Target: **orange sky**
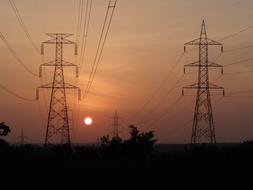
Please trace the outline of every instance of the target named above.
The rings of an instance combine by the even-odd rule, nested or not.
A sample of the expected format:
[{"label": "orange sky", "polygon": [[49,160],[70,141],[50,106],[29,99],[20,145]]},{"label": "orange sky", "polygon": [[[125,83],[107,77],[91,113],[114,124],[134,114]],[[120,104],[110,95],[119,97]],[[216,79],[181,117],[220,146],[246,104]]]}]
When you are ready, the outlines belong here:
[{"label": "orange sky", "polygon": [[[251,9],[253,2],[249,0],[144,0],[119,0],[117,5],[99,68],[87,99],[80,102],[80,115],[91,114],[94,118],[94,125],[87,127],[81,125],[81,117],[77,119],[77,100],[72,92],[67,95],[70,108],[73,112],[70,116],[74,121],[72,132],[72,142],[95,142],[97,138],[112,132],[111,122],[110,118],[116,109],[123,118],[122,123],[122,134],[125,138],[127,131],[127,125],[131,123],[139,123],[142,130],[155,130],[156,135],[160,142],[180,143],[190,142],[191,122],[193,115],[195,97],[182,97],[175,106],[170,107],[181,95],[182,86],[195,82],[197,74],[186,74],[169,95],[162,102],[161,100],[183,74],[183,65],[198,60],[198,52],[194,50],[185,54],[172,72],[170,72],[183,52],[183,44],[199,36],[202,18],[206,21],[207,33],[210,39],[218,40],[252,25],[251,19],[253,14]],[[76,34],[78,0],[15,0],[16,5],[36,45],[40,48],[40,43],[48,39],[45,33],[50,32],[67,32]],[[45,125],[50,92],[43,91],[40,101],[25,102],[14,97],[1,90],[0,94],[1,100],[0,120],[5,122],[12,128],[12,133],[5,139],[16,142],[22,128],[32,142],[43,142],[45,134]],[[217,142],[232,142],[246,140],[253,138],[252,119],[251,115],[253,102],[250,98],[225,98],[213,106],[217,140]],[[24,63],[34,72],[38,73],[38,67],[42,60],[49,61],[54,57],[54,51],[51,47],[46,50],[43,58],[34,50],[22,31],[12,10],[8,0],[1,0],[0,5],[0,29]],[[35,88],[43,83],[50,82],[52,70],[48,68],[43,70],[43,78],[39,79],[26,72],[15,60],[0,40],[0,58],[1,68],[0,82],[10,89],[27,98],[35,98]],[[74,69],[67,69],[65,73],[67,81],[85,89],[97,45],[108,0],[93,0],[93,5],[84,64],[79,80],[74,78]],[[227,92],[251,89],[252,73],[236,75],[225,75],[215,83],[225,87]],[[236,48],[252,45],[253,29],[223,41],[225,51]],[[247,48],[239,51],[225,52],[216,62],[225,65],[235,61],[250,58],[252,54],[253,48]],[[224,73],[253,70],[251,62],[244,63],[224,68]],[[143,110],[142,107],[166,78],[169,73],[170,78],[157,94],[157,95]],[[73,55],[73,49],[68,47],[65,51],[65,60],[72,62],[79,59]],[[220,51],[214,47],[210,51],[210,60],[214,60]],[[219,77],[219,71],[211,70],[211,81]],[[213,103],[221,97],[213,96]],[[70,40],[76,40],[74,35]],[[38,106],[42,112],[41,118]],[[188,93],[194,94],[194,91]]]}]

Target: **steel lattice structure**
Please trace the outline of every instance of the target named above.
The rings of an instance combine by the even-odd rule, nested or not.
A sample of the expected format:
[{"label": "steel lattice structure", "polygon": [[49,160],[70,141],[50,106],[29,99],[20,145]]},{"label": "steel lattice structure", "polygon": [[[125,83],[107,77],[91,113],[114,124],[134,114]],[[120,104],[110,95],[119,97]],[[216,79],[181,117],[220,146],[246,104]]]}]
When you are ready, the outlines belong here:
[{"label": "steel lattice structure", "polygon": [[51,89],[51,96],[49,108],[47,125],[45,139],[45,145],[53,143],[56,141],[56,137],[58,134],[59,138],[65,141],[60,143],[71,145],[70,132],[68,113],[68,109],[66,97],[66,89],[77,89],[78,91],[79,100],[80,100],[81,94],[80,88],[68,83],[64,82],[64,67],[68,66],[72,66],[76,67],[76,77],[78,77],[78,67],[71,63],[63,60],[63,45],[75,45],[75,56],[77,53],[77,47],[76,43],[66,39],[73,34],[65,33],[47,33],[46,35],[50,36],[52,39],[46,41],[41,44],[41,54],[44,54],[44,44],[48,44],[55,45],[55,60],[45,63],[40,65],[39,73],[42,78],[42,66],[50,66],[54,67],[53,83],[51,83],[42,85],[37,88],[37,100],[39,97],[39,89],[43,88],[44,89]]},{"label": "steel lattice structure", "polygon": [[122,118],[118,116],[117,110],[115,110],[115,113],[113,117],[112,116],[113,121],[113,125],[112,123],[113,129],[113,137],[118,138],[119,136],[119,127],[120,125],[119,120]]},{"label": "steel lattice structure", "polygon": [[208,58],[208,46],[212,45],[216,45],[221,46],[221,52],[223,52],[223,45],[220,43],[213,40],[207,38],[207,36],[204,19],[203,19],[201,30],[200,37],[196,39],[184,44],[184,52],[187,45],[197,45],[199,48],[199,61],[195,62],[185,65],[185,67],[193,67],[198,67],[198,82],[194,84],[187,86],[183,87],[183,96],[184,94],[184,89],[197,89],[197,92],[195,108],[193,122],[191,139],[191,143],[195,144],[196,143],[216,143],[216,139],[214,123],[211,101],[210,89],[223,90],[223,96],[224,94],[224,88],[213,84],[209,83],[209,67],[217,67],[221,68],[221,72],[223,73],[223,66],[209,61]]}]

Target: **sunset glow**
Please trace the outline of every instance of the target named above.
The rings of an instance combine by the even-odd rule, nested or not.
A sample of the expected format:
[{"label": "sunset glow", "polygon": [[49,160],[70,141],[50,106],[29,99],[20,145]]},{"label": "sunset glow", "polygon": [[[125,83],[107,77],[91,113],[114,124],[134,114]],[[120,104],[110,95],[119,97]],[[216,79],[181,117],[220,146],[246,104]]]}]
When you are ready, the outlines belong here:
[{"label": "sunset glow", "polygon": [[[93,0],[90,18],[88,14],[90,9],[86,1],[51,1],[47,0],[39,1],[26,0],[22,1],[12,0],[15,4],[5,1],[0,1],[0,14],[1,32],[6,41],[0,39],[1,79],[1,121],[7,123],[13,128],[13,132],[7,137],[10,142],[16,142],[16,137],[21,129],[29,132],[30,138],[37,142],[44,142],[50,104],[51,93],[50,88],[39,89],[39,99],[35,100],[35,89],[43,85],[52,84],[54,75],[54,68],[51,63],[55,58],[55,45],[45,44],[43,56],[41,53],[41,44],[52,39],[45,33],[66,33],[73,34],[65,38],[73,42],[77,42],[77,56],[73,44],[64,44],[62,60],[78,65],[78,78],[76,78],[76,68],[72,66],[64,67],[64,81],[67,85],[66,96],[69,122],[83,127],[74,129],[77,136],[73,137],[75,142],[95,142],[97,138],[109,133],[108,126],[113,122],[109,119],[113,114],[115,108],[119,110],[126,126],[130,123],[143,125],[146,130],[155,130],[160,143],[188,143],[191,135],[194,111],[196,100],[196,91],[185,90],[185,97],[181,96],[182,87],[197,83],[198,77],[197,67],[187,67],[184,74],[184,65],[198,61],[199,57],[198,47],[188,46],[184,53],[184,44],[193,39],[199,38],[202,20],[205,20],[207,37],[223,44],[225,52],[221,54],[219,47],[212,46],[208,50],[208,61],[224,66],[224,75],[220,75],[220,68],[210,68],[209,82],[225,88],[226,96],[222,98],[222,92],[210,91],[212,108],[218,141],[227,142],[239,142],[252,138],[253,131],[251,114],[253,105],[251,90],[253,77],[251,60],[252,56],[252,40],[253,30],[251,22],[253,1],[247,0],[242,1],[236,0],[190,0],[186,1],[170,0],[160,0],[118,1],[104,46],[98,49],[101,34],[108,6],[108,1]],[[59,113],[54,120],[55,124],[63,122]],[[77,91],[74,86],[80,88],[81,99],[79,102]],[[91,125],[85,122],[85,117],[90,117]],[[103,49],[101,56],[97,54]],[[91,131],[88,126],[94,126]],[[83,2],[81,8],[79,2]],[[66,108],[62,107],[58,111]],[[57,97],[62,100],[65,98]]]},{"label": "sunset glow", "polygon": [[74,190],[91,186],[97,188],[115,187],[121,189],[123,185],[127,188],[135,187],[162,189],[196,188],[229,189],[252,186],[253,154],[253,23],[253,0],[20,0],[0,0],[0,139],[1,187],[15,187],[17,183],[20,190],[29,187],[49,189],[50,187],[59,189],[70,188]]}]

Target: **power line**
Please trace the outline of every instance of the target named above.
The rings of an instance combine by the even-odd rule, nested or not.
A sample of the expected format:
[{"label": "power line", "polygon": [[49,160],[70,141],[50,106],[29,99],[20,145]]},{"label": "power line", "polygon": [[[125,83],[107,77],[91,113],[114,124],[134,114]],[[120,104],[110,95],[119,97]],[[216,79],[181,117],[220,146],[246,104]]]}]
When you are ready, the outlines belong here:
[{"label": "power line", "polygon": [[235,72],[225,73],[222,75],[234,75],[243,74],[252,73],[253,71],[253,70],[251,70],[249,71]]},{"label": "power line", "polygon": [[[79,0],[78,7],[78,12],[77,16],[78,14],[77,21],[76,36],[76,41],[78,48],[80,44],[80,40],[81,26],[82,21],[83,9],[83,0]],[[79,119],[79,113],[80,105],[78,100],[78,109],[77,118],[73,124],[75,126],[76,126]],[[74,58],[76,58],[75,61],[75,65],[77,62],[77,56]],[[75,83],[79,84],[78,81]]]},{"label": "power line", "polygon": [[83,63],[84,57],[86,50],[87,40],[89,28],[90,22],[91,13],[92,7],[92,2],[94,1],[90,0],[91,1],[87,0],[85,12],[85,16],[83,30],[82,41],[80,57],[80,61],[79,66],[80,64],[80,70],[81,70]]},{"label": "power line", "polygon": [[253,28],[253,26],[248,26],[250,27],[247,27],[239,31],[228,35],[224,37],[219,39],[219,41],[225,40],[233,37],[241,33],[249,30]]},{"label": "power line", "polygon": [[25,35],[31,44],[33,48],[34,48],[36,52],[40,54],[40,52],[38,48],[34,42],[24,22],[16,5],[15,4],[14,0],[9,0],[9,2],[12,8],[19,23],[21,27],[21,28],[25,34]]},{"label": "power line", "polygon": [[[181,125],[180,126],[180,127],[175,128],[167,132],[169,134],[173,134],[173,133],[178,131],[179,130],[183,129],[189,125],[192,121],[193,120],[189,120],[187,121]],[[221,101],[224,97],[222,95],[220,98],[213,103],[213,107],[214,106]],[[185,105],[184,107],[186,107]],[[177,115],[176,113],[175,115]]]},{"label": "power line", "polygon": [[224,96],[227,98],[253,98],[253,94],[252,96],[242,96],[236,95],[238,96]]},{"label": "power line", "polygon": [[240,51],[240,50],[249,48],[253,47],[253,45],[247,45],[249,46],[238,47],[240,48],[235,48],[223,51],[224,52],[222,53],[217,54],[219,55],[213,60],[216,61],[224,54],[223,53],[229,53],[236,51]]},{"label": "power line", "polygon": [[[235,51],[239,51],[245,49],[253,47],[253,45],[247,45],[249,46],[238,47],[240,48],[235,48],[223,51],[223,53],[230,53]],[[217,54],[219,55],[213,60],[215,61],[219,59],[223,54],[221,53]]]},{"label": "power line", "polygon": [[[86,5],[85,15],[85,19],[83,27],[83,31],[81,47],[80,54],[79,64],[79,68],[80,72],[81,72],[83,64],[85,54],[86,50],[88,35],[89,28],[90,24],[91,13],[92,9],[93,0],[87,0]],[[80,105],[78,101],[77,106],[77,118],[76,122],[74,122],[73,126],[77,126],[79,120],[80,114]],[[82,81],[82,86],[84,86],[83,82]],[[88,8],[89,6],[89,10]],[[88,10],[88,14],[87,12]],[[79,45],[79,42],[78,43]]]},{"label": "power line", "polygon": [[29,69],[23,62],[19,57],[17,54],[8,42],[7,40],[1,32],[0,33],[0,37],[3,42],[10,52],[14,57],[19,64],[30,74],[36,77],[38,77],[40,76],[36,74]]},{"label": "power line", "polygon": [[84,39],[86,39],[86,28],[88,15],[89,5],[89,0],[86,0],[85,11],[84,16],[83,31],[81,44],[81,48],[80,53],[81,51],[80,55],[80,59],[82,59],[82,53],[84,46],[83,48],[84,44]]},{"label": "power line", "polygon": [[188,120],[188,121],[184,123],[181,125],[180,126],[180,127],[175,128],[167,132],[167,134],[172,134],[187,127],[192,121],[193,120]]},{"label": "power line", "polygon": [[217,100],[212,103],[213,107],[218,104],[221,100],[223,100],[225,96],[220,96]]},{"label": "power line", "polygon": [[9,94],[19,99],[26,101],[35,101],[36,99],[35,98],[33,99],[27,98],[20,95],[15,92],[14,92],[2,84],[0,84],[0,88]]},{"label": "power line", "polygon": [[[178,102],[180,102],[182,100],[182,96],[180,96],[175,102],[171,104],[173,108]],[[176,118],[174,117],[180,113],[181,115],[182,111],[183,110],[179,110],[179,111],[170,116],[170,120],[172,118]],[[164,114],[160,115],[160,117],[155,121],[158,121],[162,119],[162,118],[168,114],[168,112],[164,112]],[[188,105],[192,102],[187,102],[189,103],[184,104],[184,112],[186,107],[187,109],[189,106]],[[171,107],[169,107],[170,109],[171,111]]]},{"label": "power line", "polygon": [[[102,49],[103,51],[103,46],[102,39],[104,35],[105,26],[107,21],[107,19],[109,12],[110,9],[108,5],[105,18],[102,28],[102,31],[100,37],[98,45],[95,56],[94,61],[92,67],[92,68],[89,78],[86,90],[85,89],[85,93],[87,92],[88,94],[88,91],[92,82],[92,79],[96,69],[97,65],[97,57],[99,57],[101,51],[100,50],[101,48],[100,47],[102,42]],[[110,3],[112,1],[109,1],[109,5]]]},{"label": "power line", "polygon": [[[109,4],[107,9],[105,19],[103,24],[102,31],[100,37],[99,42],[95,56],[95,57],[92,68],[91,73],[89,78],[87,87],[85,91],[85,95],[86,94],[88,93],[91,86],[93,82],[95,74],[96,74],[97,68],[102,55],[103,47],[104,49],[104,44],[105,44],[109,29],[111,23],[112,17],[113,16],[116,4],[117,1],[113,2],[115,3],[114,6],[111,6],[111,0],[109,0]],[[110,8],[113,8],[109,21],[105,34],[105,37],[104,34],[105,28],[105,27],[109,13]],[[103,41],[103,36],[104,36],[104,40]],[[102,46],[101,44],[102,42]]]},{"label": "power line", "polygon": [[135,115],[143,111],[147,105],[151,103],[153,99],[157,96],[158,93],[167,82],[169,78],[170,78],[172,73],[180,62],[182,58],[184,55],[184,53],[180,54],[180,55],[178,59],[172,67],[169,72],[166,76],[165,78],[157,89],[155,89],[149,99],[147,99],[147,100],[140,108],[136,113]]},{"label": "power line", "polygon": [[[43,102],[41,106],[38,100],[37,103],[38,109],[40,114],[41,122],[44,128],[46,127],[46,115],[48,114],[46,114],[48,111],[46,107],[48,101],[49,101],[45,94],[43,92],[42,96],[42,100]],[[42,85],[44,84],[43,79],[45,79],[45,82],[47,82],[47,74],[45,71],[44,76],[44,78],[42,76],[39,81],[41,86]],[[41,55],[41,62],[44,63],[45,63],[44,59],[44,55]],[[44,116],[43,112],[44,114],[45,112],[45,118]],[[46,111],[43,111],[44,110]]]},{"label": "power line", "polygon": [[79,0],[78,7],[78,16],[77,23],[77,27],[76,31],[77,29],[76,40],[77,44],[79,45],[80,36],[82,19],[83,11],[83,0]]},{"label": "power line", "polygon": [[[105,19],[103,25],[102,30],[99,41],[97,49],[91,71],[86,89],[85,88],[84,96],[88,96],[86,95],[88,94],[92,84],[94,80],[95,75],[100,61],[101,59],[102,54],[104,47],[108,34],[114,12],[116,6],[117,0],[113,1],[114,0],[109,0],[108,7],[106,13]],[[111,7],[112,9],[110,17],[109,14]],[[106,26],[107,20],[108,22],[107,28]],[[108,20],[108,15],[109,17],[109,21]]]},{"label": "power line", "polygon": [[225,51],[224,52],[224,53],[228,53],[241,50],[243,49],[247,49],[253,47],[253,45],[247,45],[249,46],[245,46],[237,48],[229,49]]},{"label": "power line", "polygon": [[[233,62],[229,64],[223,65],[225,67],[238,64],[246,62],[253,60],[253,57],[251,57],[249,58]],[[228,73],[224,73],[219,77],[220,79],[223,75],[227,75],[240,74],[249,73],[253,72],[253,70],[251,71],[240,72]],[[231,50],[225,51],[226,53],[239,50],[251,47],[253,47],[253,45],[249,46],[247,46],[239,48],[236,48]],[[219,54],[216,58],[215,60],[216,60],[223,54]],[[188,72],[188,74],[191,74],[196,73],[195,71],[193,72]],[[215,68],[210,68],[210,70],[214,69]]]},{"label": "power line", "polygon": [[145,117],[142,117],[144,118],[137,123],[144,123],[145,121],[148,117],[149,116],[154,113],[157,109],[156,108],[162,104],[166,99],[173,91],[181,81],[184,76],[183,73],[178,79],[176,82],[167,92],[160,100],[158,103],[156,103],[155,107],[150,111],[146,114],[145,113]]},{"label": "power line", "polygon": [[46,124],[44,120],[44,115],[39,103],[39,101],[35,101],[37,102],[37,105],[40,117],[41,122],[44,128],[45,126],[46,128]]},{"label": "power line", "polygon": [[223,65],[225,67],[238,64],[246,62],[253,60],[253,57],[249,58],[241,60],[234,62],[233,62],[229,64]]},{"label": "power line", "polygon": [[[159,121],[163,118],[168,114],[168,111],[164,111],[166,112],[163,112],[163,114],[159,115],[159,117],[155,119],[151,122],[150,121],[150,125],[149,123],[148,126],[152,126],[153,125]],[[170,110],[174,108],[176,104],[177,105],[182,99],[182,96],[179,96],[174,102],[170,104],[167,108],[170,108],[166,110]]]},{"label": "power line", "polygon": [[[84,60],[86,49],[88,37],[88,33],[90,24],[90,21],[92,9],[93,0],[87,0],[86,5],[85,15],[85,19],[83,27],[83,31],[81,47],[80,54],[79,65],[79,69],[81,73],[82,69],[82,68]],[[80,116],[80,104],[78,101],[77,106],[77,119],[75,123],[74,121],[74,125],[77,126]],[[84,86],[84,85],[85,84],[81,85]],[[88,10],[88,14],[87,12]]]},{"label": "power line", "polygon": [[232,91],[225,94],[227,94],[231,95],[232,94],[239,94],[246,93],[253,92],[253,89],[248,89],[250,90],[246,90]]}]

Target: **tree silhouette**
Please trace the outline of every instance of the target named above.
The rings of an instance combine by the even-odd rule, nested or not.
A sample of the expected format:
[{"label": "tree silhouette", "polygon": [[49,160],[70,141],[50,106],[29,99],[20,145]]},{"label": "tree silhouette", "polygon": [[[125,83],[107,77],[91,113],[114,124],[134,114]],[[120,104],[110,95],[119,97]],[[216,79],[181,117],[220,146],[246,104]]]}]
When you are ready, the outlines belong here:
[{"label": "tree silhouette", "polygon": [[100,140],[101,150],[104,156],[109,157],[115,157],[117,155],[121,155],[123,146],[123,140],[119,137],[112,137],[112,139],[111,140],[109,136],[104,136],[100,138]]},{"label": "tree silhouette", "polygon": [[145,132],[140,132],[134,125],[130,125],[129,127],[130,131],[130,135],[129,139],[123,141],[120,137],[112,137],[111,140],[109,136],[104,136],[100,138],[100,143],[102,151],[106,156],[124,155],[133,156],[146,156],[153,151],[153,147],[154,143],[158,140],[154,139],[155,136],[153,131]]},{"label": "tree silhouette", "polygon": [[10,127],[4,124],[6,123],[2,122],[0,124],[0,136],[7,136],[9,132],[10,133],[11,132]]},{"label": "tree silhouette", "polygon": [[146,156],[153,151],[153,147],[154,143],[158,140],[154,139],[155,136],[153,131],[144,132],[140,132],[134,125],[130,125],[129,127],[130,131],[130,137],[129,139],[125,141],[124,145],[127,152],[131,154],[137,155]]},{"label": "tree silhouette", "polygon": [[[2,121],[0,124],[0,136],[7,136],[11,131],[9,127],[10,126],[5,125],[4,121],[3,123]],[[0,152],[6,152],[9,147],[9,144],[4,140],[0,138]]]}]

